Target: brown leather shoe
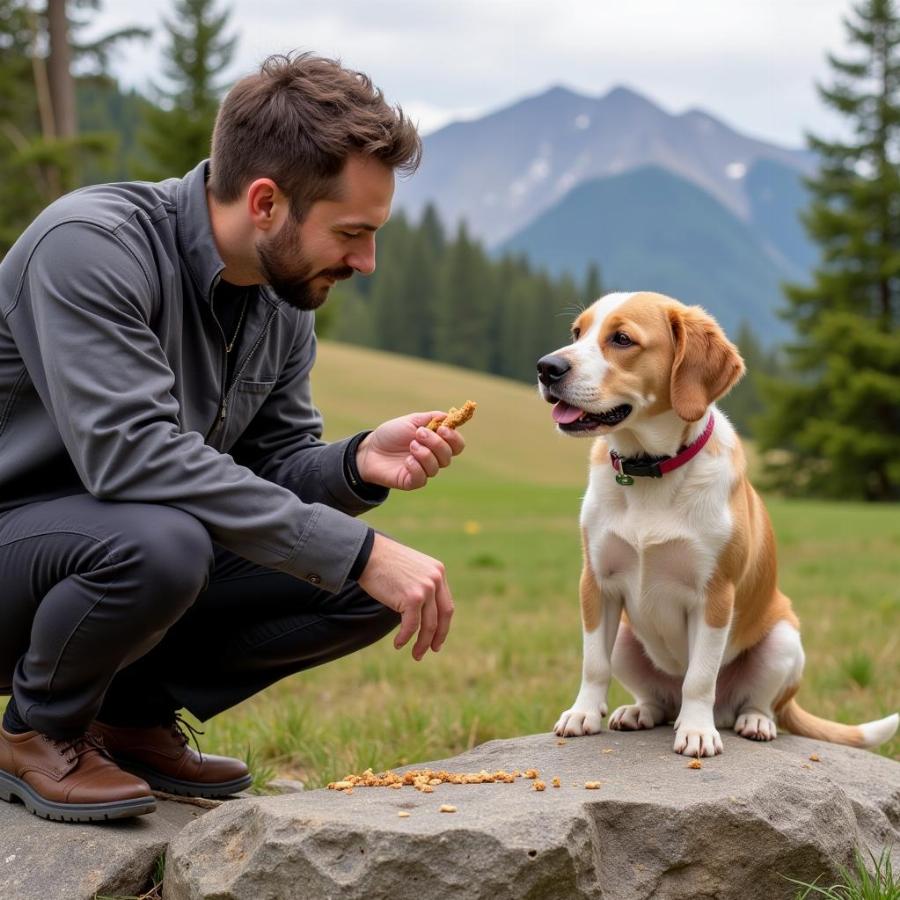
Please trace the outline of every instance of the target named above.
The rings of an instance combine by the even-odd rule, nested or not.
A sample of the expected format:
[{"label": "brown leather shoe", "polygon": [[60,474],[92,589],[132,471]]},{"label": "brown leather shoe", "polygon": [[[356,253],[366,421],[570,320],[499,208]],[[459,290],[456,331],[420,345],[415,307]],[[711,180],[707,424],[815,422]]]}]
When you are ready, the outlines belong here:
[{"label": "brown leather shoe", "polygon": [[190,747],[182,725],[193,731],[180,717],[169,726],[141,727],[112,726],[96,721],[90,727],[91,732],[101,737],[104,745],[122,768],[143,778],[155,789],[175,794],[213,798],[234,794],[251,786],[252,777],[247,766],[241,760],[199,753]]},{"label": "brown leather shoe", "polygon": [[12,735],[0,727],[0,799],[10,802],[17,799],[31,812],[43,818],[72,822],[89,822],[131,817],[153,812],[156,805],[150,787],[146,782],[123,771],[91,736],[83,735],[71,740],[54,740],[35,731]]}]

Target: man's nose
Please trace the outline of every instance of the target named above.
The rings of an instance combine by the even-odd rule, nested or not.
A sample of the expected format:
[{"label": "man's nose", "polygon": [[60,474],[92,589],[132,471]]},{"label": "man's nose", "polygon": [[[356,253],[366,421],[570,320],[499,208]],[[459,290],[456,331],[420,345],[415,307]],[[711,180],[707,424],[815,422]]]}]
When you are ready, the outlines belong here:
[{"label": "man's nose", "polygon": [[376,265],[376,255],[374,239],[365,249],[356,250],[345,258],[346,264],[362,275],[370,275],[375,271]]},{"label": "man's nose", "polygon": [[539,379],[545,386],[549,387],[558,382],[570,369],[571,365],[564,357],[551,354],[541,358],[537,363],[537,368],[539,375]]}]

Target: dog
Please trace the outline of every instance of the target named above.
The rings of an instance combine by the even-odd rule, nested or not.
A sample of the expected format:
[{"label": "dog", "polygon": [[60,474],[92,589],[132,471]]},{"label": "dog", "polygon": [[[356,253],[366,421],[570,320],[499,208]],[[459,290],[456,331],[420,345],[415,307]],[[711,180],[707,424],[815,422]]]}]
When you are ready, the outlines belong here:
[{"label": "dog", "polygon": [[557,429],[566,435],[594,438],[588,487],[581,509],[583,556],[580,591],[583,632],[583,674],[578,696],[553,727],[558,736],[597,734],[606,715],[609,680],[613,674],[634,697],[634,702],[616,709],[608,721],[612,730],[644,729],[674,721],[674,752],[689,756],[713,756],[724,751],[719,729],[731,728],[746,739],[772,741],[780,726],[797,735],[859,747],[873,747],[891,738],[898,728],[898,714],[854,727],[824,720],[803,710],[795,700],[805,662],[798,619],[777,584],[775,543],[768,513],[747,478],[745,456],[734,428],[715,404],[744,375],[744,361],[715,320],[702,309],[653,292],[611,293],[597,300],[574,320],[571,343],[538,360],[539,391],[550,404]]}]

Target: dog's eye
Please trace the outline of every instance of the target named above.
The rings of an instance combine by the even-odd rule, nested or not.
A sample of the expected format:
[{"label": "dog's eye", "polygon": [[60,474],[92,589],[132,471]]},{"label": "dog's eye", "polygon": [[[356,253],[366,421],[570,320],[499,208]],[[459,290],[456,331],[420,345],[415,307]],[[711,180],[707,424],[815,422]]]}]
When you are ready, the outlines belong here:
[{"label": "dog's eye", "polygon": [[573,327],[572,332],[572,337],[575,342],[580,338],[581,330],[577,327]]},{"label": "dog's eye", "polygon": [[633,346],[634,343],[626,333],[619,331],[614,333],[610,339],[611,343],[620,347],[628,347]]}]

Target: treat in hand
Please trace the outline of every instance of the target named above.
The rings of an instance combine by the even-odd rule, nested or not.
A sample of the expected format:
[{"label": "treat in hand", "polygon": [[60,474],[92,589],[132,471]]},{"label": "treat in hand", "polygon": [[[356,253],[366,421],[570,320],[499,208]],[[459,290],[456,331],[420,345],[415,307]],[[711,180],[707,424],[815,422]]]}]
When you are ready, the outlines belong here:
[{"label": "treat in hand", "polygon": [[451,407],[446,417],[436,417],[429,422],[427,426],[429,430],[436,431],[441,425],[453,429],[457,428],[469,420],[474,414],[477,404],[475,401],[467,400],[461,408]]}]

